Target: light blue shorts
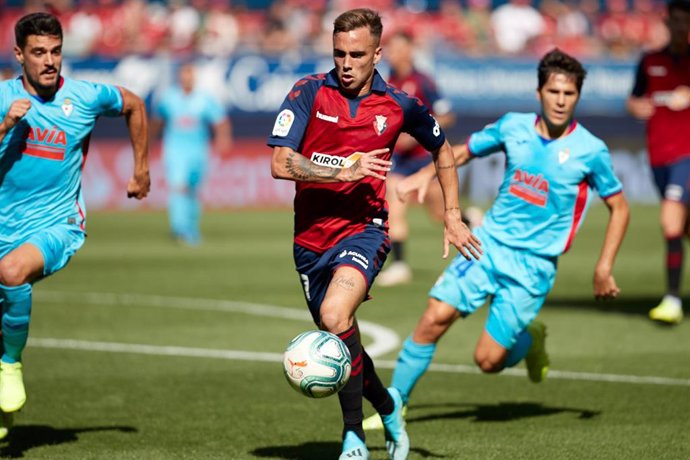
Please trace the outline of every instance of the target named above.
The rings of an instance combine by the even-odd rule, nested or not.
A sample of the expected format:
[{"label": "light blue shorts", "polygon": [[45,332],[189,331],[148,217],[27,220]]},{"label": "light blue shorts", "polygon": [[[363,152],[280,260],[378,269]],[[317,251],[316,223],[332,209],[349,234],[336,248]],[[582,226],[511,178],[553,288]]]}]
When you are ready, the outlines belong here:
[{"label": "light blue shorts", "polygon": [[166,181],[169,187],[178,189],[185,188],[195,190],[200,186],[204,179],[206,174],[208,160],[206,155],[189,153],[185,155],[175,154],[166,155],[164,158],[164,168],[166,177]]},{"label": "light blue shorts", "polygon": [[480,226],[474,232],[482,243],[483,254],[479,260],[468,261],[459,253],[444,272],[430,291],[429,296],[457,308],[464,317],[470,315],[484,304],[488,296],[492,296],[488,319],[485,327],[490,336],[505,348],[510,349],[523,329],[532,322],[538,313],[554,283],[556,273],[557,259],[538,256],[527,251],[511,248],[490,237]]},{"label": "light blue shorts", "polygon": [[35,246],[41,251],[44,261],[43,277],[48,276],[60,270],[68,263],[70,259],[81,247],[84,243],[85,239],[85,234],[78,226],[71,224],[59,224],[39,231],[33,234],[23,238],[14,243],[10,244],[0,245],[0,259],[16,248],[24,244],[29,243]]}]

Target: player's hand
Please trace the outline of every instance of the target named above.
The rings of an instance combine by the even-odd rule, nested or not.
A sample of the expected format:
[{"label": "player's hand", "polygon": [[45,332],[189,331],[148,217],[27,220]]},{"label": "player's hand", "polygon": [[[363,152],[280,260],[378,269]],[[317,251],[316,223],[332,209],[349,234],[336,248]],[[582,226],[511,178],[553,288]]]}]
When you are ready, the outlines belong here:
[{"label": "player's hand", "polygon": [[425,170],[421,170],[405,178],[398,182],[395,192],[399,200],[405,202],[409,199],[410,196],[416,192],[419,204],[423,203],[428,192],[431,182],[435,175],[432,170],[432,174],[427,174]]},{"label": "player's hand", "polygon": [[381,159],[377,157],[388,152],[389,148],[383,148],[370,151],[371,152],[361,153],[360,157],[350,167],[342,169],[341,177],[344,182],[352,182],[360,180],[366,177],[372,177],[383,180],[386,179],[385,173],[389,171],[392,164],[391,161]]},{"label": "player's hand", "polygon": [[465,259],[470,260],[473,258],[478,260],[483,253],[480,240],[474,235],[466,224],[462,222],[460,210],[458,209],[445,210],[444,217],[444,222],[445,226],[444,233],[444,244],[443,259],[448,258],[450,251],[450,245],[455,246]]},{"label": "player's hand", "polygon": [[10,105],[9,109],[4,118],[2,122],[5,132],[9,131],[11,129],[24,117],[31,107],[31,103],[29,99],[17,99]]},{"label": "player's hand", "polygon": [[690,87],[686,86],[678,86],[672,93],[667,103],[668,108],[674,111],[679,111],[687,109],[690,105]]},{"label": "player's hand", "polygon": [[128,198],[135,198],[140,200],[146,197],[150,190],[150,179],[149,170],[143,171],[137,171],[132,177],[129,181],[127,187],[127,194]]},{"label": "player's hand", "polygon": [[614,278],[610,272],[610,270],[603,269],[597,269],[595,272],[593,281],[594,293],[596,300],[607,300],[614,299],[619,295],[620,291],[616,283]]},{"label": "player's hand", "polygon": [[631,114],[636,118],[643,120],[648,120],[654,113],[656,109],[653,100],[649,98],[635,98],[629,102],[629,109]]}]

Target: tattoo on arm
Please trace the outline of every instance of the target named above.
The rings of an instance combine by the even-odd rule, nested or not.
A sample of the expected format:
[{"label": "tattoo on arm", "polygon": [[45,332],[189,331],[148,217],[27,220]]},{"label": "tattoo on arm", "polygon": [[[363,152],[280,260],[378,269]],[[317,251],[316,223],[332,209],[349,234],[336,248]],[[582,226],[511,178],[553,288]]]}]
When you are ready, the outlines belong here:
[{"label": "tattoo on arm", "polygon": [[437,165],[437,168],[438,170],[451,169],[456,167],[456,165],[452,164],[454,165]]},{"label": "tattoo on arm", "polygon": [[331,281],[331,283],[351,292],[355,289],[355,283],[353,279],[342,276],[338,276]]},{"label": "tattoo on arm", "polygon": [[315,179],[331,179],[335,178],[339,171],[339,169],[317,165],[300,154],[295,152],[290,152],[287,157],[286,162],[286,169],[293,178],[300,181],[312,181]]}]

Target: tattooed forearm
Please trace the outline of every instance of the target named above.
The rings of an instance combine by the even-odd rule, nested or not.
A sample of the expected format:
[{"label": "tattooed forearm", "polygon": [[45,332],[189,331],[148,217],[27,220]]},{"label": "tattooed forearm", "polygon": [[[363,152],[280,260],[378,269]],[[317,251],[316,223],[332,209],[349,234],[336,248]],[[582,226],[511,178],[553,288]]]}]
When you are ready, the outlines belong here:
[{"label": "tattooed forearm", "polygon": [[331,281],[331,283],[351,292],[355,289],[355,283],[354,279],[345,277],[343,276],[338,276]]},{"label": "tattooed forearm", "polygon": [[455,168],[457,166],[454,164],[450,165],[438,165],[436,166],[438,170],[451,169]]},{"label": "tattooed forearm", "polygon": [[324,179],[329,180],[335,178],[339,171],[339,169],[317,165],[300,154],[295,152],[290,152],[286,159],[286,169],[287,171],[293,179],[301,181],[314,181],[318,182],[318,179]]}]

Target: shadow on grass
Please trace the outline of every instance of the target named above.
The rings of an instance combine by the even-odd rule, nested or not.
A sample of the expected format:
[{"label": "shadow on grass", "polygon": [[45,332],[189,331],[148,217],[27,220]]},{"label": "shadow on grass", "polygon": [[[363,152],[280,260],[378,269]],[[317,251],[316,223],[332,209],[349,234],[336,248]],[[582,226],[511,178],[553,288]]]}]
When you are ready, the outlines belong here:
[{"label": "shadow on grass", "polygon": [[[620,313],[647,317],[650,309],[656,306],[661,301],[661,296],[653,297],[627,297],[624,295],[617,299],[605,301],[598,301],[591,297],[578,298],[556,297],[548,297],[543,308],[549,309],[554,308],[594,310],[604,312]],[[664,327],[666,323],[656,323]]]},{"label": "shadow on grass", "polygon": [[117,431],[125,433],[137,433],[138,429],[128,426],[111,426],[76,428],[62,428],[60,429],[45,425],[18,425],[11,429],[10,433],[8,438],[0,444],[0,457],[5,458],[23,458],[26,452],[33,448],[49,445],[56,445],[78,441],[78,435],[84,433],[102,431]]},{"label": "shadow on grass", "polygon": [[502,402],[494,405],[454,404],[440,404],[414,405],[411,409],[438,408],[462,408],[453,411],[416,417],[408,416],[407,423],[411,424],[428,421],[437,420],[462,419],[471,419],[475,422],[492,422],[511,421],[531,417],[545,416],[567,412],[577,414],[577,418],[584,420],[592,419],[600,415],[602,411],[562,407],[551,407],[545,406],[540,403],[526,402],[515,403],[511,402]]},{"label": "shadow on grass", "polygon": [[[298,445],[290,446],[274,446],[258,448],[249,453],[256,457],[276,458],[290,460],[322,460],[325,458],[338,458],[341,452],[341,443],[335,442],[309,442]],[[419,457],[426,458],[446,458],[445,456],[433,453],[425,449],[412,447],[410,451],[416,453]],[[376,447],[368,446],[370,451],[385,451],[384,447]],[[382,442],[382,439],[373,442]]]}]

